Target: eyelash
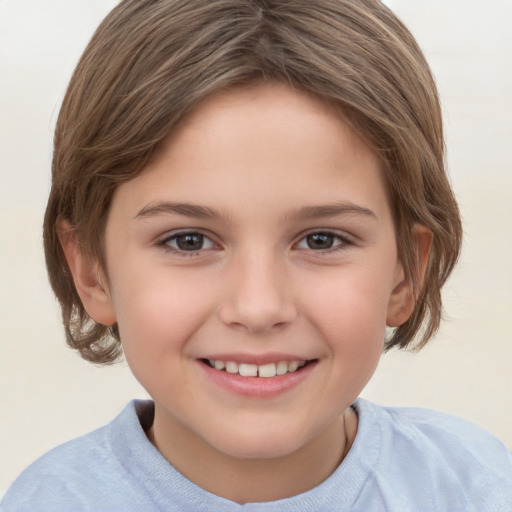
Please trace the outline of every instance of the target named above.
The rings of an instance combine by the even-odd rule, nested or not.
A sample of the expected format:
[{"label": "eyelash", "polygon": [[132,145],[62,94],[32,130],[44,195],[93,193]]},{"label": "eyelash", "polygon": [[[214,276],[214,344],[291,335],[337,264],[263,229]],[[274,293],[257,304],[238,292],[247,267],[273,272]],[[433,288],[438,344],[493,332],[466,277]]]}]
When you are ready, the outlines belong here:
[{"label": "eyelash", "polygon": [[[338,232],[327,229],[322,230],[314,230],[307,233],[299,240],[299,243],[295,244],[296,247],[303,241],[309,237],[317,235],[321,235],[333,238],[333,246],[326,249],[312,249],[311,247],[305,248],[300,248],[300,250],[310,250],[317,254],[328,254],[336,252],[342,250],[346,249],[348,246],[352,246],[354,243],[346,234],[342,234]],[[339,243],[335,244],[335,240],[338,240]]]},{"label": "eyelash", "polygon": [[[183,231],[171,234],[158,242],[157,245],[162,248],[165,252],[169,252],[183,257],[189,257],[196,256],[203,252],[212,248],[216,245],[211,239],[210,237],[199,231],[189,230],[191,231]],[[208,240],[212,246],[206,249],[202,248],[195,250],[188,251],[184,249],[180,249],[179,247],[173,247],[169,244],[174,241],[175,241],[181,237],[185,237],[187,236],[198,236],[202,237],[203,245],[205,240]]]},{"label": "eyelash", "polygon": [[[165,252],[169,252],[184,257],[192,257],[197,256],[206,251],[213,249],[216,244],[210,237],[200,231],[192,231],[183,231],[171,234],[158,242],[157,245],[162,248]],[[315,254],[330,254],[345,249],[355,243],[346,235],[341,235],[340,233],[328,229],[324,230],[316,230],[308,232],[301,237],[298,243],[293,246],[299,250],[311,251]],[[202,247],[199,249],[190,251],[177,247],[173,247],[170,245],[173,241],[177,241],[180,237],[185,237],[188,236],[197,236],[202,237],[202,245],[207,240],[211,246],[206,248]],[[307,238],[316,235],[332,237],[333,241],[333,246],[325,249],[314,249],[310,247],[306,247],[302,248],[298,247],[300,243],[307,240]],[[334,242],[338,239],[338,243]]]}]

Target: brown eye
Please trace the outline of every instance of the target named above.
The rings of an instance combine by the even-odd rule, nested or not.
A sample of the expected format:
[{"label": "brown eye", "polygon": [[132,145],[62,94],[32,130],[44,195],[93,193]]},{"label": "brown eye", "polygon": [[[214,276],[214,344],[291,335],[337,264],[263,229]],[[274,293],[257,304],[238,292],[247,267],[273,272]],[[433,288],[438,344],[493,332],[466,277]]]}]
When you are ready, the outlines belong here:
[{"label": "brown eye", "polygon": [[204,235],[193,233],[195,234],[189,234],[181,235],[176,237],[176,244],[179,249],[186,251],[195,251],[199,250],[203,248],[204,239]]},{"label": "brown eye", "polygon": [[330,252],[343,249],[353,245],[349,238],[335,232],[323,231],[316,231],[308,234],[301,239],[295,247],[302,250],[311,250],[321,252],[321,251]]},{"label": "brown eye", "polygon": [[180,233],[173,235],[165,240],[163,244],[179,252],[197,252],[203,250],[211,249],[214,245],[212,241],[206,236],[201,233],[195,232],[187,232],[183,233]]},{"label": "brown eye", "polygon": [[334,242],[336,238],[333,234],[325,233],[314,233],[306,237],[306,242],[309,249],[320,250],[324,250],[332,248],[334,246]]}]

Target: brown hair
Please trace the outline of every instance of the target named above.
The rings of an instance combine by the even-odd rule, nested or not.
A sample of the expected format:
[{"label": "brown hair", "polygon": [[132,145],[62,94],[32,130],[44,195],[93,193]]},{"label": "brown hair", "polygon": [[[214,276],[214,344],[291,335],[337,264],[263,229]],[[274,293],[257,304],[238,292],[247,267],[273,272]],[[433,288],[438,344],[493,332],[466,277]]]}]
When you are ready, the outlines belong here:
[{"label": "brown hair", "polygon": [[[408,346],[420,331],[417,346],[422,346],[437,332],[442,312],[440,290],[455,265],[460,249],[462,232],[458,208],[445,173],[442,122],[437,90],[429,68],[414,38],[395,15],[378,0],[124,0],[105,18],[92,38],[74,72],[61,109],[55,133],[52,186],[44,222],[44,246],[51,284],[61,305],[68,343],[86,359],[98,363],[111,363],[122,353],[115,329],[94,322],[85,311],[76,290],[58,238],[58,223],[65,220],[73,227],[85,256],[103,265],[103,231],[113,192],[119,184],[135,177],[146,166],[155,151],[182,118],[209,95],[235,85],[279,81],[334,103],[382,160],[394,214],[399,255],[408,278],[414,283],[419,297],[412,317],[394,331],[385,348]],[[424,285],[416,283],[418,265],[413,230],[418,223],[432,230],[433,240]]]}]

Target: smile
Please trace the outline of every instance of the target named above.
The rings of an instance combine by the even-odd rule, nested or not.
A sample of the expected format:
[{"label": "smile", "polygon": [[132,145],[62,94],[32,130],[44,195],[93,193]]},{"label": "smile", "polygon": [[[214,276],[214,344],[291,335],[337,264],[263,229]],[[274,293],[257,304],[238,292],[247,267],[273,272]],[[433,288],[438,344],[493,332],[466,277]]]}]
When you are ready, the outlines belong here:
[{"label": "smile", "polygon": [[306,365],[306,361],[293,361],[289,362],[283,361],[276,362],[260,365],[244,363],[238,363],[230,361],[213,360],[209,359],[205,362],[211,367],[219,371],[224,371],[230,374],[238,374],[243,377],[257,377],[270,378],[284,375],[295,372]]},{"label": "smile", "polygon": [[271,399],[282,395],[297,387],[311,375],[319,363],[318,359],[303,360],[278,356],[272,359],[269,354],[265,356],[255,357],[250,356],[246,358],[241,355],[234,357],[228,356],[216,358],[212,356],[198,360],[203,371],[208,378],[225,390],[233,394],[253,399]]}]

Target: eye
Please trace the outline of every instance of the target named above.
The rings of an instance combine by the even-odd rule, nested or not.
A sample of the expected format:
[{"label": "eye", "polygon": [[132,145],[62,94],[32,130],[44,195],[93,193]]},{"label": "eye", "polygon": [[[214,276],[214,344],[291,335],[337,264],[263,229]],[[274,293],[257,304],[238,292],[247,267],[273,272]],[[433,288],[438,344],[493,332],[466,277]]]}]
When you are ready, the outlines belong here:
[{"label": "eye", "polygon": [[213,241],[203,234],[199,232],[181,232],[168,237],[160,242],[161,245],[177,252],[196,252],[204,250],[212,249],[214,245]]},{"label": "eye", "polygon": [[332,249],[336,250],[339,247],[350,244],[349,240],[341,236],[331,232],[325,231],[320,231],[318,232],[314,232],[309,234],[299,241],[296,247],[299,249],[308,249],[318,251],[328,251]]}]

